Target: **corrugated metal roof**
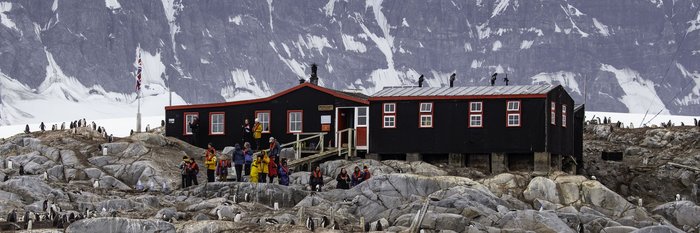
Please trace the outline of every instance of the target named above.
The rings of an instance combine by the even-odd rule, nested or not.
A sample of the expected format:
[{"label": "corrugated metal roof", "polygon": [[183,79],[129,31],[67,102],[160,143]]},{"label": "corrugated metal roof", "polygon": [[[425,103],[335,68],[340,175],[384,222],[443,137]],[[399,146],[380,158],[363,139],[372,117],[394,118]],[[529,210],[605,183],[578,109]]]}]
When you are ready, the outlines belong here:
[{"label": "corrugated metal roof", "polygon": [[540,94],[546,94],[557,86],[552,85],[518,85],[514,86],[483,86],[451,87],[392,87],[386,88],[374,94],[372,97],[404,97],[437,96],[468,96],[501,95],[517,95]]}]

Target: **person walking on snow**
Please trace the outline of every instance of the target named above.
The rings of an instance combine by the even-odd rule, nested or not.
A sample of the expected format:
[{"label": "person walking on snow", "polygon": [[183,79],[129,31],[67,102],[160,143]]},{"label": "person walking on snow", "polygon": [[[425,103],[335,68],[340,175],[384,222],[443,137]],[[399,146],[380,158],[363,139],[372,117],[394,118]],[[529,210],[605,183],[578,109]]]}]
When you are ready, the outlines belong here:
[{"label": "person walking on snow", "polygon": [[215,176],[216,162],[217,160],[216,155],[216,151],[213,147],[211,143],[208,144],[208,148],[206,151],[204,164],[207,169],[207,181],[210,182],[215,182]]},{"label": "person walking on snow", "polygon": [[235,149],[233,153],[233,159],[236,175],[236,181],[241,183],[242,179],[243,167],[245,164],[245,156],[243,151],[240,146],[240,144],[236,143],[234,147],[235,147]]},{"label": "person walking on snow", "polygon": [[256,146],[256,151],[259,151],[260,149],[260,139],[262,138],[262,134],[263,128],[262,124],[260,123],[258,117],[257,119],[256,117],[255,122],[253,129],[253,135]]}]

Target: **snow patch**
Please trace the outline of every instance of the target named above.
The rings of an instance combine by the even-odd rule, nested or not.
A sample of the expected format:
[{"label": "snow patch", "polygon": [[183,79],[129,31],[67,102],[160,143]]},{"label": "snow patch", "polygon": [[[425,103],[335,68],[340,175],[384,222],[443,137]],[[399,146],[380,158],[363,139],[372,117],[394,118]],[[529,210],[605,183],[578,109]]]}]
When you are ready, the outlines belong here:
[{"label": "snow patch", "polygon": [[586,15],[584,14],[576,8],[573,6],[569,4],[567,4],[567,6],[569,14],[580,17],[581,16]]},{"label": "snow patch", "polygon": [[470,52],[472,51],[472,47],[470,43],[468,42],[467,41],[464,45],[464,48],[465,52]]},{"label": "snow patch", "polygon": [[366,52],[367,48],[366,47],[363,43],[359,41],[355,41],[354,37],[350,35],[342,34],[342,41],[346,51],[353,51],[357,52],[362,53]]},{"label": "snow patch", "polygon": [[237,25],[241,25],[242,21],[242,19],[241,15],[237,15],[234,17],[229,17],[229,22],[232,23],[233,23]]},{"label": "snow patch", "polygon": [[294,59],[287,59],[282,57],[279,53],[274,42],[270,41],[269,44],[278,55],[278,58],[284,63],[285,63],[290,70],[300,78],[304,78],[306,75],[304,71],[304,65],[300,63]]},{"label": "snow patch", "polygon": [[406,18],[403,18],[402,21],[402,26],[406,27],[410,27],[410,26],[407,22]]},{"label": "snow patch", "polygon": [[328,48],[332,48],[332,47],[329,43],[328,39],[324,36],[318,36],[307,34],[305,39],[300,35],[299,34],[298,41],[300,45],[304,45],[307,49],[314,49],[318,50],[322,55],[323,53],[323,48],[328,47]]},{"label": "snow patch", "polygon": [[555,23],[554,22],[555,29],[553,30],[557,33],[558,33],[562,32],[561,28]]},{"label": "snow patch", "polygon": [[483,64],[483,61],[479,61],[475,59],[472,62],[470,67],[476,69],[474,68],[478,68],[482,66],[481,65]]},{"label": "snow patch", "polygon": [[491,16],[492,18],[501,13],[504,12],[509,5],[510,4],[510,0],[496,0],[495,7],[493,11]]},{"label": "snow patch", "polygon": [[682,105],[686,106],[691,105],[696,105],[700,104],[700,73],[697,71],[691,72],[687,70],[684,66],[676,62],[676,67],[680,70],[684,77],[691,79],[695,83],[691,90],[691,93],[681,98],[678,98],[674,100],[678,105]]},{"label": "snow patch", "polygon": [[288,57],[291,57],[291,53],[289,48],[285,43],[281,43]]},{"label": "snow patch", "polygon": [[54,13],[58,8],[58,0],[54,0],[52,6],[52,8],[51,8]]},{"label": "snow patch", "polygon": [[[156,85],[165,88],[166,86],[164,81],[165,77],[165,66],[161,59],[161,52],[151,53],[146,51],[140,50],[140,53],[143,64],[142,79],[142,85],[146,86],[147,85]],[[138,65],[135,60],[134,65],[134,70],[137,70]]]},{"label": "snow patch", "polygon": [[15,22],[8,17],[7,12],[9,12],[12,8],[12,3],[8,2],[0,2],[0,23],[6,27],[9,28],[19,31],[19,30],[16,26]]},{"label": "snow patch", "polygon": [[334,8],[334,4],[339,0],[329,0],[326,5],[322,8],[327,16],[332,16],[333,14]]},{"label": "snow patch", "polygon": [[259,85],[255,78],[249,74],[248,70],[237,69],[232,71],[231,72],[231,80],[227,81],[227,83],[221,90],[221,94],[226,101],[236,101],[252,99],[259,98],[267,96],[274,94],[273,93],[269,86],[265,81],[261,81]]},{"label": "snow patch", "polygon": [[206,59],[202,58],[200,58],[200,63],[205,64],[210,64],[210,61]]},{"label": "snow patch", "polygon": [[530,40],[523,40],[521,44],[520,49],[528,49],[533,45],[534,41]]},{"label": "snow patch", "polygon": [[269,12],[269,22],[271,31],[274,32],[274,28],[272,18],[273,7],[272,4],[273,0],[267,0]]},{"label": "snow patch", "polygon": [[121,8],[121,6],[118,0],[105,0],[106,7],[112,10],[116,10]]},{"label": "snow patch", "polygon": [[608,26],[601,23],[595,18],[592,18],[594,25],[598,30],[599,33],[604,36],[610,36]]},{"label": "snow patch", "polygon": [[696,18],[696,19],[688,21],[688,24],[690,24],[690,27],[688,28],[686,33],[689,33],[694,31],[700,29],[700,11],[698,11]]},{"label": "snow patch", "polygon": [[478,25],[476,25],[477,31],[480,40],[481,39],[489,38],[491,31],[490,27],[488,27],[488,22],[486,22],[486,23]]},{"label": "snow patch", "polygon": [[655,84],[650,80],[646,80],[641,77],[638,72],[628,68],[618,69],[611,65],[606,64],[602,64],[600,70],[613,73],[620,87],[625,93],[619,100],[626,105],[630,113],[644,113],[648,111],[651,113],[661,112],[661,114],[670,114],[662,100],[660,99],[655,90]]},{"label": "snow patch", "polygon": [[428,77],[424,80],[427,82],[427,86],[430,87],[449,87],[449,76],[451,76],[451,74],[456,73],[456,69],[450,72],[443,72],[432,70],[431,71],[432,77]]},{"label": "snow patch", "polygon": [[492,47],[492,51],[497,51],[502,47],[502,43],[498,40],[497,40],[493,43]]},{"label": "snow patch", "polygon": [[575,74],[571,72],[559,71],[560,72],[548,73],[542,72],[530,78],[533,84],[540,84],[544,83],[552,85],[560,84],[568,89],[573,93],[578,93],[579,95],[583,95],[575,78]]},{"label": "snow patch", "polygon": [[683,123],[687,126],[692,126],[697,116],[688,116],[674,115],[662,114],[656,115],[656,112],[651,113],[651,110],[648,114],[642,113],[630,113],[608,112],[586,111],[585,113],[586,119],[584,120],[589,120],[596,119],[605,117],[609,118],[614,122],[620,121],[626,127],[632,124],[634,128],[641,128],[645,124],[648,126],[656,125],[659,126],[663,123],[667,123],[670,119],[674,125],[679,125]]}]

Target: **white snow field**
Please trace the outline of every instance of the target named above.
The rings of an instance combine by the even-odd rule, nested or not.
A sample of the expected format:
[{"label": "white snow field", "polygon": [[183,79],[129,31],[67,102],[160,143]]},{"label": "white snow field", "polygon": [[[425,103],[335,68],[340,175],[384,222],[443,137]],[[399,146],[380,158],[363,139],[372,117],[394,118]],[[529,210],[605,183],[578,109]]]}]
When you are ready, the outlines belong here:
[{"label": "white snow field", "polygon": [[700,117],[696,116],[667,115],[662,115],[654,116],[659,112],[649,112],[648,114],[640,113],[628,113],[606,112],[586,111],[585,118],[586,116],[586,120],[590,120],[595,117],[596,118],[600,118],[602,121],[603,117],[609,117],[613,123],[619,121],[624,124],[625,127],[628,127],[632,123],[633,128],[639,128],[645,124],[650,127],[653,125],[661,126],[662,121],[664,124],[670,120],[676,126],[680,126],[681,122],[688,126],[694,126],[694,118],[700,119]]}]

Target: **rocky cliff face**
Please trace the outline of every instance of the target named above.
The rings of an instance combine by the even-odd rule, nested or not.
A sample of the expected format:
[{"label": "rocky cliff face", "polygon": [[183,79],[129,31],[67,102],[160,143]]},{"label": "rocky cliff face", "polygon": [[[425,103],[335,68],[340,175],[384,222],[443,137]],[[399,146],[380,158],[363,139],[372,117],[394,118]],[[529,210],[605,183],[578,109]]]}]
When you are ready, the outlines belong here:
[{"label": "rocky cliff face", "polygon": [[318,63],[322,85],[338,89],[359,89],[370,94],[386,86],[415,85],[418,75],[425,74],[429,86],[446,85],[448,77],[453,71],[458,74],[457,85],[486,85],[492,72],[506,73],[513,84],[560,83],[581,103],[585,90],[589,110],[686,114],[700,114],[700,63],[695,62],[700,54],[700,4],[692,0],[606,1],[576,1],[554,0],[532,1],[504,0],[454,1],[243,1],[134,1],[118,0],[96,1],[53,0],[0,2],[0,108],[0,124],[20,123],[43,116],[30,108],[47,100],[79,103],[82,108],[104,103],[135,109],[134,74],[138,54],[144,59],[146,102],[153,102],[153,114],[161,113],[166,90],[173,90],[176,103],[200,103],[251,98],[268,95],[296,84],[298,78],[307,77],[310,63]]}]

